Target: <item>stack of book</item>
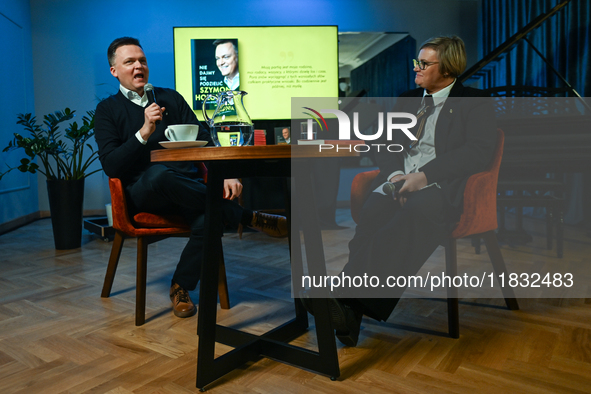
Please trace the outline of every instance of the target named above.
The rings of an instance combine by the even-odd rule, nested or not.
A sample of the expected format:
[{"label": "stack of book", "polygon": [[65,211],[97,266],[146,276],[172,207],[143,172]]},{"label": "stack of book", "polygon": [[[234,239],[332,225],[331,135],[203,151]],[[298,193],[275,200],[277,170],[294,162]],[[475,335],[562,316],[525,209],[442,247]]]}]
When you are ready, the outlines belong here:
[{"label": "stack of book", "polygon": [[266,145],[266,131],[264,130],[256,130],[255,128],[254,133],[254,145]]}]

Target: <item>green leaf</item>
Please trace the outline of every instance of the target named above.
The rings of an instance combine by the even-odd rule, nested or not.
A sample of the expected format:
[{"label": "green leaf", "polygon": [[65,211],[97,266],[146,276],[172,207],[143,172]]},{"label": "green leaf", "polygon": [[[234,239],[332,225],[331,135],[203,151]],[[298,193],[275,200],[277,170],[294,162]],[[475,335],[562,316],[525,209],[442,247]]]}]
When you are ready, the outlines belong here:
[{"label": "green leaf", "polygon": [[[17,124],[23,127],[25,134],[14,133],[14,137],[1,152],[5,152],[18,149],[22,149],[26,157],[21,159],[19,167],[11,168],[5,173],[0,173],[0,178],[13,169],[35,173],[37,170],[49,179],[83,178],[100,170],[93,171],[89,174],[84,173],[88,166],[98,158],[98,152],[86,141],[94,135],[94,119],[95,111],[87,111],[80,124],[74,121],[64,128],[64,133],[60,129],[61,123],[74,119],[76,111],[66,107],[63,111],[55,111],[44,116],[41,125],[31,113],[23,114],[17,114]],[[84,149],[90,150],[90,155],[84,160]],[[40,166],[33,161],[37,158]]]}]

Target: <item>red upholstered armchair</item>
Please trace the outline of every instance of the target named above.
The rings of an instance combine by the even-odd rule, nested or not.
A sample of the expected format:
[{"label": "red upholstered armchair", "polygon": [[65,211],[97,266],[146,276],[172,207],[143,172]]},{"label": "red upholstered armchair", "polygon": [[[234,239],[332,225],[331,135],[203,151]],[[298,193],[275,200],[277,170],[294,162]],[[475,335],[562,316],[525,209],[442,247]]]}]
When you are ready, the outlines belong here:
[{"label": "red upholstered armchair", "polygon": [[[494,230],[497,228],[497,205],[496,201],[498,174],[503,153],[504,133],[499,128],[497,142],[493,159],[486,170],[473,175],[468,179],[464,193],[463,212],[459,221],[445,245],[446,251],[446,275],[451,276],[457,275],[457,258],[456,239],[472,236],[479,237],[484,239],[491,262],[497,275],[503,273],[508,277],[507,269],[502,256]],[[370,191],[369,186],[379,173],[379,169],[358,174],[353,180],[351,188],[351,213],[353,220],[357,222],[362,205]],[[457,288],[451,287],[448,291],[448,322],[450,337],[459,338],[459,317]],[[502,288],[507,307],[511,310],[519,309],[512,288]]]},{"label": "red upholstered armchair", "polygon": [[[191,229],[181,216],[165,216],[142,212],[131,217],[128,210],[124,191],[121,181],[116,178],[109,178],[111,196],[113,227],[116,231],[105,277],[101,297],[108,298],[110,294],[125,238],[137,238],[136,304],[135,321],[136,326],[144,325],[145,321],[147,262],[148,245],[173,236],[188,237]],[[219,275],[218,290],[222,309],[230,309],[224,261],[222,256]],[[201,164],[202,177],[206,180],[207,174],[206,168]]]}]

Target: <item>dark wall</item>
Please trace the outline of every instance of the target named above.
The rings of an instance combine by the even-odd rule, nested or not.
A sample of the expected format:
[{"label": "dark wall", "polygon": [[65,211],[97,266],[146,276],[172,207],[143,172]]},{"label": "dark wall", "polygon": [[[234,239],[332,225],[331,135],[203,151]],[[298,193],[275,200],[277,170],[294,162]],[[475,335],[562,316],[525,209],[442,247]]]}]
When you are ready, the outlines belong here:
[{"label": "dark wall", "polygon": [[351,89],[353,92],[365,90],[368,97],[396,97],[401,93],[415,87],[414,80],[414,74],[412,71],[412,60],[416,55],[416,40],[410,36],[408,36],[380,53],[362,65],[351,71]]}]

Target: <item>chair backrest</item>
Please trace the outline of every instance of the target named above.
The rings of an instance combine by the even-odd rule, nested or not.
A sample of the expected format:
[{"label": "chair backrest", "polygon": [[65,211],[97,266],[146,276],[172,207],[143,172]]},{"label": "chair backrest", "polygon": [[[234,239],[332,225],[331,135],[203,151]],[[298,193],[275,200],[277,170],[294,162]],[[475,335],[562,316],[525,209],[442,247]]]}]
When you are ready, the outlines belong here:
[{"label": "chair backrest", "polygon": [[109,178],[109,183],[111,194],[111,199],[113,222],[113,228],[120,231],[124,232],[127,236],[134,237],[150,235],[168,235],[185,233],[189,231],[189,227],[185,220],[181,216],[171,215],[160,215],[144,212],[137,213],[131,218],[128,208],[125,193],[120,179],[114,178]]},{"label": "chair backrest", "polygon": [[113,223],[113,228],[122,231],[130,236],[135,230],[135,229],[131,222],[124,191],[121,180],[116,178],[109,178],[109,184],[111,195],[111,199]]},{"label": "chair backrest", "polygon": [[452,238],[460,238],[475,234],[483,233],[487,231],[494,230],[498,227],[497,220],[497,189],[498,175],[503,153],[504,141],[504,134],[501,129],[497,129],[497,142],[493,158],[487,169],[485,171],[472,175],[468,180],[464,191],[463,212],[459,221],[452,234]]},{"label": "chair backrest", "polygon": [[[147,235],[166,234],[177,234],[184,233],[189,231],[188,225],[182,217],[174,215],[158,215],[150,213],[142,212],[136,214],[132,217],[129,212],[124,189],[121,180],[116,178],[109,178],[109,185],[111,193],[111,199],[113,222],[113,228],[123,232],[129,236],[134,237]],[[207,184],[207,169],[202,162],[196,162],[195,164],[198,169],[198,176],[202,178]]]},{"label": "chair backrest", "polygon": [[[498,174],[503,153],[504,139],[503,130],[497,129],[497,141],[493,158],[485,171],[473,175],[468,179],[464,193],[464,207],[460,220],[452,234],[455,239],[496,229],[497,225],[496,205]],[[371,183],[379,173],[379,169],[360,173],[354,177],[351,187],[351,216],[357,224],[359,215]]]},{"label": "chair backrest", "polygon": [[351,215],[356,224],[358,223],[359,215],[364,202],[369,192],[369,188],[375,177],[379,174],[380,170],[374,170],[372,171],[368,171],[357,174],[354,178],[351,185],[351,194],[350,199]]}]

